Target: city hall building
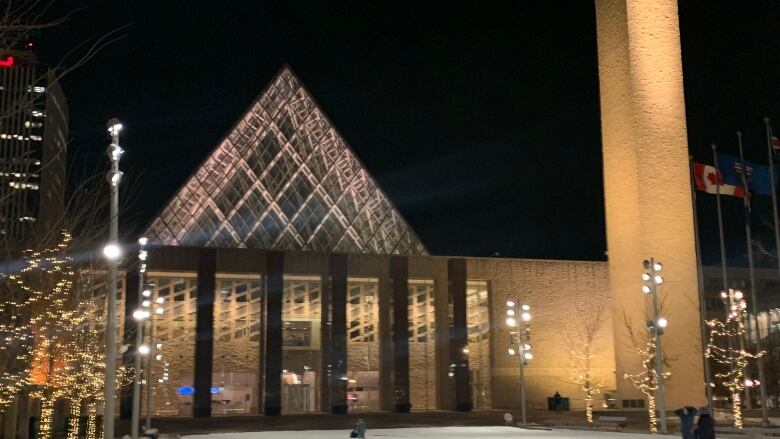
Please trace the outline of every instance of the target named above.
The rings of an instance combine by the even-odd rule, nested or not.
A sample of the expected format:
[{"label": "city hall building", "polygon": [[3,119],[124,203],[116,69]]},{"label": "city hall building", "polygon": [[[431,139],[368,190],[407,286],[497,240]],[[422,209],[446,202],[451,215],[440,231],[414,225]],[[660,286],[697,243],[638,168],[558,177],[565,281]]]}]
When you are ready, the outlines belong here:
[{"label": "city hall building", "polygon": [[[510,408],[519,406],[519,355],[509,355],[517,347],[516,328],[506,326],[507,300],[531,306],[530,341],[532,356],[525,369],[529,406],[546,408],[546,399],[557,391],[571,399],[573,407],[582,407],[582,393],[571,377],[576,373],[572,351],[582,346],[582,328],[599,313],[609,315],[608,263],[592,262],[432,256],[290,69],[283,68],[204,162],[153,220],[145,234],[150,243],[146,283],[151,286],[153,302],[162,297],[165,313],[153,314],[155,349],[152,381],[153,413],[159,416],[213,416],[221,414],[444,410]],[[610,404],[616,385],[612,322],[607,319],[591,344],[593,375],[605,385],[598,407]],[[121,331],[127,344],[133,344],[135,321],[130,317],[139,304],[139,270],[130,263],[122,282]],[[123,392],[122,414],[130,413],[130,392]]]}]

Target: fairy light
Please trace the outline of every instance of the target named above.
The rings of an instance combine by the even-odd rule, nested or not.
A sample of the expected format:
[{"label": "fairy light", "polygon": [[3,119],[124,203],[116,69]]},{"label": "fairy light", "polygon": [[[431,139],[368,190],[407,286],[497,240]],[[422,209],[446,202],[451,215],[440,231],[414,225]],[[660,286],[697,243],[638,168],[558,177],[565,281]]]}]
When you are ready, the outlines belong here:
[{"label": "fairy light", "polygon": [[[73,408],[87,407],[86,439],[98,439],[97,408],[102,403],[105,368],[105,357],[102,328],[97,323],[102,309],[92,291],[85,295],[84,288],[94,274],[76,273],[73,262],[66,254],[73,237],[64,230],[57,245],[43,250],[27,250],[23,253],[22,268],[12,274],[0,275],[0,279],[7,280],[11,290],[17,292],[0,304],[0,338],[5,342],[0,345],[0,355],[14,350],[17,368],[0,372],[0,414],[23,389],[30,389],[29,395],[40,400],[39,439],[52,439],[55,401],[64,400]],[[78,411],[72,419],[67,439],[78,439]],[[118,386],[123,386],[130,376],[123,367],[118,372]]]},{"label": "fairy light", "polygon": [[584,400],[586,412],[586,421],[590,424],[594,423],[593,414],[593,402],[596,395],[600,394],[604,384],[602,380],[594,378],[592,363],[595,357],[592,352],[590,343],[586,342],[581,351],[572,350],[570,354],[572,358],[572,374],[571,378],[574,383],[579,385],[585,396]]},{"label": "fairy light", "polygon": [[744,371],[748,366],[750,361],[766,355],[764,350],[753,354],[737,347],[720,348],[717,341],[741,337],[745,334],[744,319],[746,315],[745,306],[740,306],[745,301],[740,301],[728,315],[725,322],[717,319],[713,319],[706,322],[709,329],[709,339],[705,353],[706,357],[722,365],[726,366],[727,372],[716,373],[715,377],[723,379],[721,383],[730,391],[732,399],[732,411],[734,428],[743,429],[743,416],[741,404],[741,393],[745,387]]},{"label": "fairy light", "polygon": [[[635,347],[636,352],[640,356],[642,369],[639,372],[631,374],[628,373],[624,374],[624,379],[628,380],[632,385],[644,395],[648,403],[648,412],[650,424],[650,433],[658,433],[655,392],[658,388],[658,377],[655,365],[656,346],[654,337],[648,337],[644,344]],[[670,371],[663,372],[664,379],[668,379],[671,375]]]}]

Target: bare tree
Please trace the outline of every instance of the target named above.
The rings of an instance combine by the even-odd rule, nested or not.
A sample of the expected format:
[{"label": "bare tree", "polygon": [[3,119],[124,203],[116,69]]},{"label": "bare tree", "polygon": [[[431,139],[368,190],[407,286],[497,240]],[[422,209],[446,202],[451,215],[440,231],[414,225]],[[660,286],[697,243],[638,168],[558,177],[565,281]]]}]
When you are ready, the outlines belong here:
[{"label": "bare tree", "polygon": [[[659,354],[653,332],[644,327],[637,328],[628,314],[624,314],[624,326],[628,334],[631,345],[640,359],[640,368],[636,372],[624,374],[624,379],[628,380],[632,385],[644,395],[648,405],[648,413],[651,433],[657,433],[656,401],[655,394],[659,387],[659,379],[656,367],[656,355],[662,355],[662,365],[669,370],[669,361],[662,350]],[[665,380],[671,376],[671,371],[662,372]],[[661,416],[666,416],[662,412]]]},{"label": "bare tree", "polygon": [[593,409],[594,399],[601,391],[605,384],[603,380],[597,377],[594,372],[594,363],[599,353],[595,345],[599,333],[608,319],[608,311],[604,300],[596,305],[595,310],[578,310],[576,315],[582,316],[580,320],[570,324],[567,340],[569,346],[570,368],[570,381],[578,385],[584,394],[585,410],[586,419],[588,423],[593,423]]}]

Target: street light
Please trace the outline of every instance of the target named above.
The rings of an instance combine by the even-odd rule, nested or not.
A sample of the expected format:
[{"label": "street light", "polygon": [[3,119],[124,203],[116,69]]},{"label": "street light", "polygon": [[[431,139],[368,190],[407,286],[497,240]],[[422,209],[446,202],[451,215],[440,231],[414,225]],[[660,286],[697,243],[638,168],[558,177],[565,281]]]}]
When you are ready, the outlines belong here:
[{"label": "street light", "polygon": [[110,189],[111,198],[110,203],[110,219],[109,242],[104,249],[104,254],[107,258],[109,267],[106,329],[105,333],[106,351],[106,371],[105,376],[103,430],[104,439],[114,439],[115,394],[116,382],[116,345],[117,309],[117,285],[118,279],[117,266],[122,253],[118,243],[118,186],[121,180],[122,174],[119,170],[119,161],[124,151],[119,144],[119,134],[122,129],[122,125],[115,117],[107,122],[107,129],[111,137],[111,143],[106,151],[111,163],[111,168],[107,175],[107,179]]},{"label": "street light", "polygon": [[146,250],[147,238],[143,237],[138,240],[139,247],[138,258],[139,267],[137,301],[141,303],[141,307],[134,311],[133,316],[136,321],[136,351],[134,354],[134,374],[131,419],[131,439],[138,439],[139,435],[140,402],[141,398],[141,378],[142,356],[148,355],[150,351],[150,347],[143,343],[144,321],[150,317],[151,313],[149,307],[151,303],[149,299],[150,291],[145,285],[146,260],[148,255]]},{"label": "street light", "polygon": [[[506,316],[507,314],[506,324],[510,329],[510,333],[512,337],[508,351],[509,356],[518,355],[520,371],[520,391],[521,413],[522,425],[527,424],[526,408],[525,383],[524,369],[527,362],[531,360],[533,356],[530,350],[531,346],[527,343],[529,340],[529,322],[531,319],[530,306],[525,304],[520,305],[519,310],[516,310],[518,304],[510,298],[507,302]],[[519,330],[514,330],[518,325],[518,320],[514,317],[518,312],[520,313],[519,326]],[[517,350],[511,345],[517,344]]]},{"label": "street light", "polygon": [[643,262],[643,266],[647,271],[642,274],[642,278],[645,283],[642,288],[643,293],[651,295],[653,307],[653,318],[652,322],[648,322],[648,329],[652,331],[655,339],[655,372],[657,384],[657,389],[656,398],[658,402],[659,417],[662,435],[668,433],[666,418],[664,385],[665,383],[663,369],[662,349],[661,344],[661,336],[668,324],[667,318],[661,317],[658,303],[657,290],[658,285],[662,284],[664,280],[660,273],[664,266],[652,258]]},{"label": "street light", "polygon": [[[146,374],[146,381],[147,385],[146,396],[146,408],[145,431],[147,435],[152,433],[151,425],[152,403],[153,390],[152,379],[152,374],[154,366],[154,361],[161,360],[162,343],[155,343],[154,338],[154,324],[155,314],[161,316],[164,312],[163,304],[165,303],[164,297],[157,297],[154,301],[155,304],[154,313],[150,314],[149,322],[148,341],[149,345],[155,346],[155,355],[148,355],[148,360]],[[166,362],[163,376],[159,382],[167,381],[167,363]],[[151,298],[152,292],[151,288],[147,289],[149,293],[147,297]]]}]

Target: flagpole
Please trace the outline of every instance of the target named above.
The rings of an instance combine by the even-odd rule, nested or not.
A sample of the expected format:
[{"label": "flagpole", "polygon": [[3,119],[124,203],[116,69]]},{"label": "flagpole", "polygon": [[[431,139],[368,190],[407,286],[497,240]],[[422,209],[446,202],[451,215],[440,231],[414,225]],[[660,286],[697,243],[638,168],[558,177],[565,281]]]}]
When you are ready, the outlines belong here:
[{"label": "flagpole", "polygon": [[717,214],[718,218],[719,234],[720,250],[723,286],[723,292],[728,291],[728,282],[726,254],[724,233],[721,203],[721,175],[718,163],[717,152],[717,148],[716,144],[712,143],[711,146],[713,153],[714,166],[717,173],[716,196]]},{"label": "flagpole", "polygon": [[[748,170],[744,162],[742,143],[742,133],[737,131],[740,164],[741,168],[739,172],[740,178],[745,196],[743,198],[743,206],[744,206],[746,246],[749,264],[750,287],[751,293],[755,287],[753,265],[752,244],[751,211],[750,199],[751,195],[749,188],[747,176]],[[752,409],[752,401],[751,397],[750,386],[744,385],[744,400],[746,409]],[[738,337],[739,340],[740,350],[745,351],[745,336],[743,334]],[[746,380],[750,380],[750,370],[747,365],[743,371]]]},{"label": "flagpole", "polygon": [[[741,177],[745,193],[744,206],[745,204],[745,216],[746,240],[749,268],[752,309],[757,320],[758,312],[758,304],[755,278],[754,263],[752,247],[751,215],[750,212],[750,195],[747,178],[747,168],[745,164],[743,150],[742,134],[739,130],[737,133],[741,168]],[[758,363],[760,386],[760,398],[762,414],[762,426],[769,426],[767,407],[766,404],[766,385],[764,371],[763,358],[758,356]],[[760,340],[757,340],[757,347],[760,353]],[[745,390],[749,389],[746,385]]]},{"label": "flagpole", "polygon": [[[689,163],[691,174],[691,178],[693,218],[695,245],[697,260],[698,279],[700,310],[700,323],[702,346],[703,352],[707,337],[706,319],[706,309],[704,295],[703,270],[702,267],[701,248],[698,227],[696,193],[695,172],[693,162],[693,157],[689,155]],[[707,397],[708,407],[713,408],[713,397],[711,383],[711,375],[710,362],[708,357],[703,355],[705,380],[705,388]]]},{"label": "flagpole", "polygon": [[776,189],[775,182],[774,169],[773,146],[772,140],[773,134],[770,119],[766,116],[764,120],[766,127],[767,139],[768,155],[769,173],[771,189],[775,238],[776,248],[777,253],[778,271],[780,275],[780,227],[778,227],[778,210]]},{"label": "flagpole", "polygon": [[[727,294],[729,291],[728,286],[727,265],[725,245],[724,231],[721,204],[721,190],[722,179],[718,161],[716,144],[712,143],[711,146],[713,153],[714,166],[716,170],[716,200],[718,219],[721,262],[723,285],[723,290],[721,294]],[[729,351],[733,351],[733,345],[732,336],[727,336]]]}]

